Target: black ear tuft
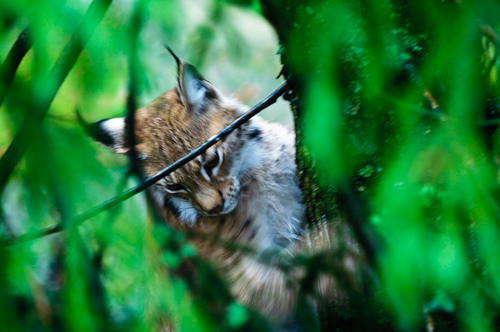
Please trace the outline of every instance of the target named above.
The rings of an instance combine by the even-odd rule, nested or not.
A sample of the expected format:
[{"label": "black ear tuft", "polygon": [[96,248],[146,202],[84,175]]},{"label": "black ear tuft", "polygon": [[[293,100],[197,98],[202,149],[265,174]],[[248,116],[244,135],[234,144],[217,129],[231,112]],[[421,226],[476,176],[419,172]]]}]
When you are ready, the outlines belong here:
[{"label": "black ear tuft", "polygon": [[128,148],[125,141],[125,118],[112,118],[99,120],[93,123],[88,123],[83,119],[77,110],[77,120],[87,134],[95,140],[114,152],[121,154],[124,154],[128,152]]},{"label": "black ear tuft", "polygon": [[93,138],[92,131],[93,133],[92,125],[85,121],[81,115],[81,114],[78,108],[76,108],[75,111],[76,116],[78,124],[82,127],[86,134]]},{"label": "black ear tuft", "polygon": [[114,147],[116,143],[112,135],[107,131],[106,131],[102,125],[104,122],[109,120],[111,119],[103,119],[90,124],[89,124],[86,130],[87,134],[97,141],[109,147]]},{"label": "black ear tuft", "polygon": [[107,131],[103,129],[102,124],[105,120],[106,121],[110,119],[104,119],[91,123],[86,122],[81,115],[78,109],[76,109],[76,113],[78,124],[82,127],[86,134],[95,140],[107,146],[111,147],[115,144],[113,138]]},{"label": "black ear tuft", "polygon": [[174,58],[175,59],[178,66],[180,66],[181,60],[179,58],[170,47],[168,44],[165,44],[164,46]]},{"label": "black ear tuft", "polygon": [[208,104],[219,97],[219,94],[216,88],[207,80],[202,76],[194,65],[186,61],[179,58],[167,44],[166,47],[167,49],[177,62],[178,70],[178,84],[177,88],[181,97],[182,102],[188,111],[198,114],[202,113],[208,108]]}]

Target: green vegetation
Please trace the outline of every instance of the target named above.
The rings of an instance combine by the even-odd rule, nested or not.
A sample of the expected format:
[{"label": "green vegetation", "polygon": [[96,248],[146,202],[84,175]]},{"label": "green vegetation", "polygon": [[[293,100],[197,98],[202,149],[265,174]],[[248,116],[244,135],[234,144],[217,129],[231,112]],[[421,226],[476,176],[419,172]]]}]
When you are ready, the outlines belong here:
[{"label": "green vegetation", "polygon": [[[162,46],[166,41],[183,57],[193,62],[225,92],[234,92],[248,104],[254,104],[278,87],[278,49],[284,69],[283,74],[294,86],[288,96],[296,125],[299,173],[310,226],[326,218],[351,226],[374,271],[374,281],[364,298],[354,298],[349,308],[326,304],[319,316],[323,330],[358,331],[377,330],[424,331],[432,323],[435,331],[495,331],[500,315],[500,218],[498,165],[500,146],[497,130],[500,119],[499,60],[500,4],[494,1],[426,0],[422,1],[328,0],[197,1],[21,0],[0,2],[0,151],[1,235],[4,240],[60,223],[64,232],[9,246],[0,245],[0,325],[6,331],[150,331],[164,317],[173,318],[183,331],[266,331],[267,322],[231,298],[225,286],[181,234],[158,222],[140,194],[78,226],[73,223],[75,217],[137,183],[129,173],[128,159],[113,155],[89,140],[77,122],[75,108],[89,121],[125,114],[131,79],[135,104],[142,105],[174,86],[175,65]],[[304,297],[299,302],[299,317],[313,331],[317,322]],[[195,280],[184,280],[177,273],[189,259],[201,270]],[[311,271],[324,268],[320,260],[302,262]],[[271,34],[265,19],[276,29],[280,45]]]}]

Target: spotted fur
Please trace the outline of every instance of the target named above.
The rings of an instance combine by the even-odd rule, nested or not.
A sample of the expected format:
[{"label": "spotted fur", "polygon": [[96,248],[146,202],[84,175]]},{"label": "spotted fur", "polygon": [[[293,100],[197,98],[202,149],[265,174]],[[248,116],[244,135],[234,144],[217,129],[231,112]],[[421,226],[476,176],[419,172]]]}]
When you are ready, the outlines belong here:
[{"label": "spotted fur", "polygon": [[[251,119],[235,132],[211,148],[207,152],[161,180],[150,189],[152,196],[165,221],[175,228],[222,239],[250,248],[253,254],[238,251],[234,252],[201,237],[192,240],[202,255],[213,264],[228,283],[232,294],[241,302],[269,318],[279,327],[293,319],[300,279],[304,276],[304,271],[297,268],[286,273],[273,262],[293,255],[299,251],[303,253],[315,247],[325,249],[331,246],[329,240],[332,230],[305,232],[303,222],[304,208],[296,174],[294,140],[294,132],[279,124],[268,122],[257,116]],[[191,64],[179,59],[179,82],[177,88],[165,93],[149,104],[137,110],[135,120],[136,150],[145,176],[151,176],[190,152],[216,134],[248,109],[236,100],[224,96],[209,82],[202,77]],[[96,122],[106,139],[105,144],[117,153],[125,153],[129,150],[127,146],[125,118]],[[334,278],[322,276],[317,283],[325,291],[335,285]],[[261,256],[273,253],[264,263]]]}]

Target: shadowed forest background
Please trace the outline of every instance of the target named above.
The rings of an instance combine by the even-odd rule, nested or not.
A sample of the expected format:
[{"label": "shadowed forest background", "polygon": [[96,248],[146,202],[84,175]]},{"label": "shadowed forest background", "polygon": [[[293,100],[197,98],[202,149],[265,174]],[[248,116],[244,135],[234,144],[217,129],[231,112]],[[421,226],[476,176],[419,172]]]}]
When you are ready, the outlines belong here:
[{"label": "shadowed forest background", "polygon": [[[90,140],[77,120],[76,111],[87,121],[124,115],[131,105],[144,106],[162,93],[175,87],[176,63],[162,45],[168,43],[180,57],[190,61],[225,94],[232,94],[250,107],[262,100],[287,79],[292,89],[282,100],[262,113],[265,118],[295,126],[297,137],[297,161],[308,225],[329,222],[345,225],[353,231],[373,271],[373,281],[344,307],[325,301],[316,314],[306,300],[318,271],[341,277],[335,267],[335,252],[326,253],[326,257],[301,257],[298,261],[307,269],[297,310],[302,321],[314,331],[498,331],[500,324],[500,244],[499,137],[497,130],[500,121],[499,58],[500,4],[492,0],[359,1],[233,0],[134,1],[124,0],[20,0],[0,2],[0,329],[7,331],[152,331],[161,317],[171,317],[182,331],[269,331],[266,321],[231,298],[225,284],[199,256],[186,237],[156,220],[142,193],[82,223],[77,216],[137,184],[126,156],[117,156]],[[202,270],[195,280],[185,280],[178,272],[184,260],[194,260]]]}]

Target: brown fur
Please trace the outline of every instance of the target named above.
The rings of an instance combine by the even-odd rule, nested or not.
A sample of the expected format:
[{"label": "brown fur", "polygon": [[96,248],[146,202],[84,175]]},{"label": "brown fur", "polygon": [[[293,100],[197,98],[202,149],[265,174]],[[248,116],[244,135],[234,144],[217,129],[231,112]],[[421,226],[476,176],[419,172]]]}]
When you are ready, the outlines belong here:
[{"label": "brown fur", "polygon": [[[301,196],[295,172],[294,134],[285,127],[255,117],[203,155],[159,181],[150,190],[163,219],[175,229],[187,231],[201,256],[211,262],[226,281],[234,297],[249,307],[258,311],[275,322],[277,326],[293,316],[301,281],[308,272],[302,266],[293,266],[285,273],[280,265],[291,264],[296,255],[312,255],[327,252],[326,260],[342,270],[347,281],[354,283],[362,256],[348,230],[339,222],[324,224],[308,230],[303,230]],[[146,176],[151,176],[190,152],[216,134],[246,110],[241,104],[222,95],[191,66],[181,61],[179,65],[179,83],[178,88],[165,93],[149,104],[137,110],[135,118],[136,151],[141,161],[142,169]],[[338,278],[321,272],[316,281],[315,292],[327,297],[333,296],[339,304],[345,301],[345,296]],[[112,150],[125,152],[129,149],[123,145],[125,130],[116,121],[111,125],[101,124],[114,139]],[[221,161],[216,173],[208,176],[202,174],[208,160],[214,158],[216,151]],[[184,184],[189,190],[172,194],[165,193],[171,184]],[[234,252],[220,242],[236,243],[241,249]],[[189,213],[181,214],[175,206],[189,206]],[[238,201],[235,206],[226,207],[225,203]],[[224,205],[222,212],[209,213]],[[173,198],[177,203],[168,205]],[[239,176],[239,169],[246,169]],[[263,261],[264,256],[272,258]]]}]

